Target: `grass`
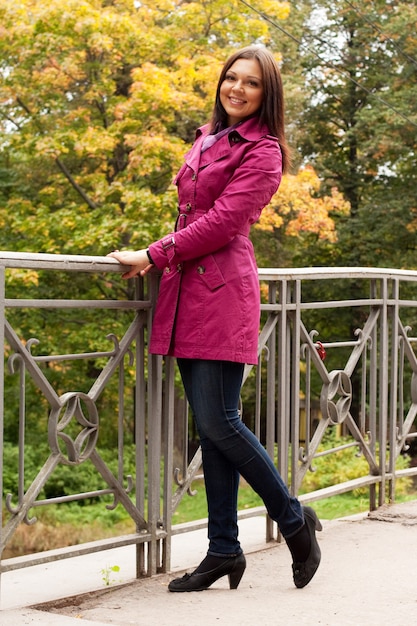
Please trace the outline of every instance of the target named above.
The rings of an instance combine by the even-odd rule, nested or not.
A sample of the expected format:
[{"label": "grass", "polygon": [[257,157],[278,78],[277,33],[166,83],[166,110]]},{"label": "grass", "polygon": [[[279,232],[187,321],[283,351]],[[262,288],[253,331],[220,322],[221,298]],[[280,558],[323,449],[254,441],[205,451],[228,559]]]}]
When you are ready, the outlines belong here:
[{"label": "grass", "polygon": [[[173,516],[173,524],[183,523],[207,517],[207,507],[204,483],[201,479],[193,482],[192,488],[197,492],[195,496],[185,496],[179,505]],[[262,501],[252,489],[247,484],[241,484],[238,497],[238,506],[239,510],[252,508],[262,505]]]},{"label": "grass", "polygon": [[[359,513],[369,511],[369,497],[363,493],[348,492],[348,493],[337,495],[312,503],[312,505],[321,519],[335,519]],[[207,517],[207,507],[203,480],[193,482],[193,488],[198,493],[194,496],[188,496],[183,499],[173,517],[173,524],[177,524]],[[238,504],[239,510],[247,509],[263,505],[262,501],[252,489],[247,484],[242,481],[239,491]],[[404,495],[401,490],[401,495],[395,500],[399,502],[415,499],[415,494],[411,493]]]}]

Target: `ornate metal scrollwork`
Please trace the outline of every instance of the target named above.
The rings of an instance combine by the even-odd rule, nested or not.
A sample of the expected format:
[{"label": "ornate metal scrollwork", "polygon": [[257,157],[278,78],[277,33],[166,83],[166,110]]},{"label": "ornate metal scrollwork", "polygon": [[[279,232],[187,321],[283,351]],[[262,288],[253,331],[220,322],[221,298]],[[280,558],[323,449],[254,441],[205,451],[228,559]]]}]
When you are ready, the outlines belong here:
[{"label": "ornate metal scrollwork", "polygon": [[[120,498],[119,494],[115,491],[113,491],[113,502],[110,504],[106,504],[106,509],[111,511],[116,509],[120,502]],[[134,483],[133,479],[131,475],[127,475],[126,477],[127,485],[125,491],[128,494],[132,492],[134,487]]]},{"label": "ornate metal scrollwork", "polygon": [[320,398],[320,406],[323,417],[330,420],[333,425],[342,423],[349,413],[352,399],[352,390],[351,381],[348,375],[342,370],[335,370],[329,373],[329,381],[323,385]]},{"label": "ornate metal scrollwork", "polygon": [[412,374],[410,387],[411,395],[411,400],[413,404],[417,404],[417,373],[413,371]]},{"label": "ornate metal scrollwork", "polygon": [[[48,433],[49,444],[53,453],[60,456],[63,463],[69,465],[77,465],[89,458],[95,448],[99,431],[99,420],[98,413],[95,403],[87,394],[80,392],[67,392],[60,397],[61,406],[51,410],[49,418]],[[71,432],[64,432],[65,428]],[[87,412],[85,416],[84,406]],[[61,416],[63,409],[65,413]]]},{"label": "ornate metal scrollwork", "polygon": [[[179,468],[175,468],[174,471],[174,481],[180,488],[184,486],[186,483],[187,479],[180,479],[181,471]],[[187,490],[187,494],[192,497],[196,496],[198,492],[197,491],[192,489],[190,484]]]}]

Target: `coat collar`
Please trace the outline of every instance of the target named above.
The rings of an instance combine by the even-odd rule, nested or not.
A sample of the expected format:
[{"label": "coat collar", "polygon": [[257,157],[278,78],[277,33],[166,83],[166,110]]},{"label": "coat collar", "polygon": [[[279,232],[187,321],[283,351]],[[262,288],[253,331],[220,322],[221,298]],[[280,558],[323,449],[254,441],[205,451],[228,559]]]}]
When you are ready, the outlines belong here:
[{"label": "coat collar", "polygon": [[236,142],[236,138],[240,137],[245,142],[257,141],[261,138],[269,135],[269,129],[265,124],[261,125],[258,117],[251,117],[243,122],[229,133],[220,139],[208,150],[201,155],[201,146],[204,139],[209,133],[209,123],[197,129],[194,145],[186,157],[187,164],[195,171],[200,167],[220,158],[230,152],[231,146]]},{"label": "coat collar", "polygon": [[[260,138],[269,134],[269,128],[264,124],[260,124],[259,118],[255,116],[247,119],[240,124],[233,130],[231,132],[232,135],[237,133],[239,135],[244,139],[248,141],[255,141],[260,139]],[[196,130],[196,140],[200,138],[201,134],[204,137],[208,135],[209,129],[209,123]],[[229,135],[225,136],[229,138]]]}]

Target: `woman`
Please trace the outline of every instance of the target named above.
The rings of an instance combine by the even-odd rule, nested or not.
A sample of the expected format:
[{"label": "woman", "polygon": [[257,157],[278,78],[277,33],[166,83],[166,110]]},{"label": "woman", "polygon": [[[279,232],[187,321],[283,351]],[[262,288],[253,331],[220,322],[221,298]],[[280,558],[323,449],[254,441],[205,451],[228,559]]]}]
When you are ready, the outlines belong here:
[{"label": "woman", "polygon": [[319,566],[320,550],[314,533],[322,527],[311,507],[302,507],[297,499],[292,497],[264,448],[239,417],[238,406],[245,363],[256,364],[260,313],[259,282],[253,248],[248,236],[251,227],[278,188],[282,172],[288,168],[289,156],[284,133],[284,109],[282,84],[279,69],[271,53],[261,46],[250,46],[234,53],[226,62],[219,79],[211,123],[198,129],[195,142],[175,180],[179,197],[179,213],[175,232],[139,251],[114,252],[109,255],[132,268],[124,276],[145,275],[153,265],[163,272],[150,343],[150,353],[176,356],[189,404],[193,413],[201,443],[208,508],[208,528],[209,546],[207,555],[195,571],[170,582],[169,590],[175,592],[205,590],[222,576],[228,575],[231,589],[237,589],[247,563],[238,540],[237,509],[238,482],[240,474],[263,499],[268,513],[278,524],[292,555],[294,584],[300,588],[308,584]]}]

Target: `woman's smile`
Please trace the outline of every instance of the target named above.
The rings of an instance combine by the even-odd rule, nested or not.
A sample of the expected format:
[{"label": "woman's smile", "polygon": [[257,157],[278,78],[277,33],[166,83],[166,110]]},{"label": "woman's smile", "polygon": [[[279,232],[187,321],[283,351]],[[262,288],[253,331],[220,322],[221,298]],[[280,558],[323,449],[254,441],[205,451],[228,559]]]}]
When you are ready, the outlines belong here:
[{"label": "woman's smile", "polygon": [[230,102],[233,104],[241,104],[245,102],[244,100],[240,100],[232,96],[230,98]]}]

